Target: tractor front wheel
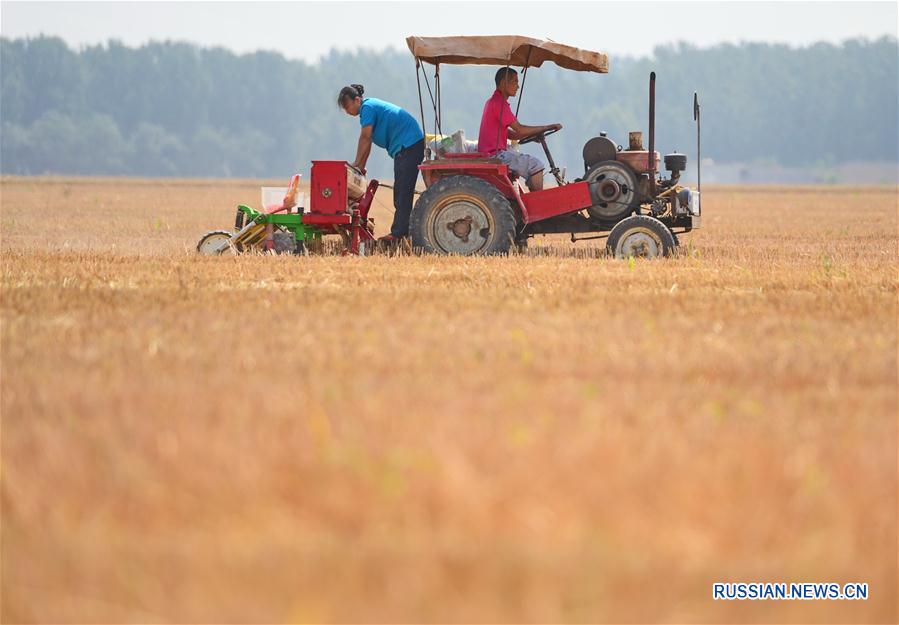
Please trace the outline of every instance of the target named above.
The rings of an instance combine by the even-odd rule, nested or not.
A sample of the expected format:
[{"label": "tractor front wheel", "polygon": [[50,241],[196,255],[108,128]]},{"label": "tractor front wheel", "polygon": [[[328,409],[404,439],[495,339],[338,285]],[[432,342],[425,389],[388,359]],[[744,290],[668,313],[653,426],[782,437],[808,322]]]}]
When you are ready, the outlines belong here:
[{"label": "tractor front wheel", "polygon": [[228,231],[220,230],[218,231],[212,231],[208,232],[202,236],[197,245],[197,252],[202,255],[219,255],[236,253],[237,250],[230,243],[233,233]]},{"label": "tractor front wheel", "polygon": [[607,239],[607,250],[617,258],[628,258],[633,257],[648,258],[669,257],[676,251],[677,243],[675,235],[666,225],[656,218],[646,215],[634,215],[623,220],[614,226]]},{"label": "tractor front wheel", "polygon": [[471,176],[460,175],[445,178],[432,185],[421,195],[412,212],[410,223],[410,231],[413,247],[427,253],[466,255],[491,255],[508,253],[515,238],[516,228],[516,219],[510,202],[499,190],[484,180]]}]

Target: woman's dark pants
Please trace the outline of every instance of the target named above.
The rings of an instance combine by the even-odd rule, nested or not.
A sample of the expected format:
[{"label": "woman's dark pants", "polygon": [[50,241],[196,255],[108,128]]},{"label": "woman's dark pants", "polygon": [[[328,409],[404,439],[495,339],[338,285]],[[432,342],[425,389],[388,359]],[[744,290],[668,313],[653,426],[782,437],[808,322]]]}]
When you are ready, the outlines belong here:
[{"label": "woman's dark pants", "polygon": [[394,160],[394,200],[395,214],[390,234],[396,237],[404,237],[409,236],[409,224],[410,216],[413,206],[414,192],[419,173],[418,166],[422,163],[424,156],[424,141],[422,140],[396,153]]}]

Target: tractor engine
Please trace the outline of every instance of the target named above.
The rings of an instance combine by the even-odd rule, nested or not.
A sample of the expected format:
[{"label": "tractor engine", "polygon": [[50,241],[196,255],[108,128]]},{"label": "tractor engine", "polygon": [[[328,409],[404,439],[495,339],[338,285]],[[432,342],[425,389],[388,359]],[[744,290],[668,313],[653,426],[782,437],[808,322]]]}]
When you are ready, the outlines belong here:
[{"label": "tractor engine", "polygon": [[[666,222],[667,227],[679,225],[689,229],[698,225],[700,212],[699,193],[678,185],[680,174],[686,169],[687,155],[675,153],[667,154],[664,160],[666,168],[671,174],[667,180],[659,176],[660,155],[655,149],[655,72],[651,72],[649,88],[649,124],[648,149],[644,149],[642,131],[629,132],[628,150],[623,150],[603,133],[587,141],[582,152],[585,168],[584,180],[589,184],[591,204],[587,209],[590,218],[599,224],[614,223],[640,211],[641,206],[648,206],[652,216]],[[698,100],[694,94],[694,119],[698,119]]]},{"label": "tractor engine", "polygon": [[[592,138],[585,144],[582,153],[585,166],[585,179],[590,185],[593,204],[586,210],[594,220],[605,222],[615,222],[632,213],[651,196],[649,152],[643,149],[641,132],[630,132],[628,150],[623,150],[602,132],[599,137]],[[656,170],[660,156],[655,152]]]},{"label": "tractor engine", "polygon": [[692,203],[692,195],[690,189],[681,189],[675,193],[668,192],[678,183],[681,172],[686,169],[687,156],[675,152],[664,156],[665,169],[670,172],[670,179],[660,177],[653,182],[654,172],[659,172],[660,154],[653,150],[653,163],[650,159],[650,152],[644,148],[642,131],[629,132],[629,143],[627,151],[615,144],[604,132],[586,142],[582,152],[585,169],[584,180],[589,183],[593,204],[587,208],[588,214],[595,220],[601,222],[615,222],[637,211],[641,205],[649,205],[653,216],[660,217],[689,214]]}]

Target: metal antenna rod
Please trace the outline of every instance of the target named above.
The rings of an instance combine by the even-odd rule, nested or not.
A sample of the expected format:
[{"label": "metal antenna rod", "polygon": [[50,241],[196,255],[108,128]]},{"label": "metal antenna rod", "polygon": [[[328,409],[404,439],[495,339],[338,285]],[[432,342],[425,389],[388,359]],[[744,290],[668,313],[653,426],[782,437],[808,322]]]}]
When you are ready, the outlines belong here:
[{"label": "metal antenna rod", "polygon": [[701,135],[700,112],[700,106],[697,92],[694,92],[694,98],[693,109],[694,119],[697,124],[697,192],[700,193],[700,199],[701,197],[701,154],[700,139]]}]

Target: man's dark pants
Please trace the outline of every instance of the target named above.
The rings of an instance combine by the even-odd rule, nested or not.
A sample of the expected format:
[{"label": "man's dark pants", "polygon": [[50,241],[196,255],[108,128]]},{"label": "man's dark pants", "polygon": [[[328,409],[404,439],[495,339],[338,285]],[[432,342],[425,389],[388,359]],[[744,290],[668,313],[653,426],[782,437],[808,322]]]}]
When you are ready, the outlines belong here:
[{"label": "man's dark pants", "polygon": [[414,192],[419,172],[418,167],[424,159],[424,141],[422,140],[396,153],[394,160],[394,200],[395,214],[390,234],[396,237],[404,237],[409,236],[409,224],[410,216],[413,206]]}]

